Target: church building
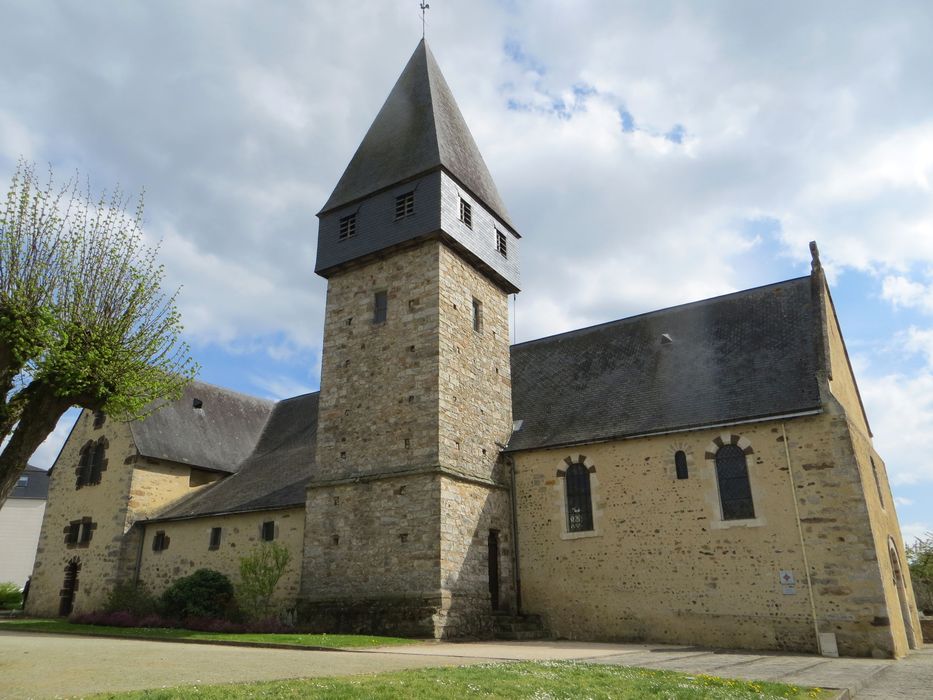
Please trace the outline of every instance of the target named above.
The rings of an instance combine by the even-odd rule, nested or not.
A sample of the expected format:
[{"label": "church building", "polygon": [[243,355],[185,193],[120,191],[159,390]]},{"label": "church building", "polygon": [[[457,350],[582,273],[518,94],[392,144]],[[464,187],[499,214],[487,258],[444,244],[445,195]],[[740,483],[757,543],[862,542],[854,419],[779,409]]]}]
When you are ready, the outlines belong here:
[{"label": "church building", "polygon": [[519,292],[519,235],[432,53],[421,41],[320,213],[316,272],[328,280],[320,391],[274,402],[198,382],[144,421],[126,423],[84,410],[54,465],[27,611],[32,615],[61,616],[100,609],[114,584],[136,581],[158,594],[174,580],[206,566],[238,579],[238,559],[268,540],[284,545],[293,558],[275,594],[282,609],[319,631],[387,633],[439,638],[523,637],[536,633],[577,640],[658,642],[895,658],[922,644],[919,620],[884,462],[872,447],[872,436],[815,244],[807,276],[510,346],[508,295]]}]

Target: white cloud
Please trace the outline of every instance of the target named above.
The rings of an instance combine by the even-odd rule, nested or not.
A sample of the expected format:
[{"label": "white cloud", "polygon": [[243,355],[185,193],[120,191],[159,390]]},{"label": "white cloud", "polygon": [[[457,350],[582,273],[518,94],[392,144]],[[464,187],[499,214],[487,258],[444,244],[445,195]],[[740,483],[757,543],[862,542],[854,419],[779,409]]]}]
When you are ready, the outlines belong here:
[{"label": "white cloud", "polygon": [[71,409],[64,414],[57,424],[55,428],[43,442],[30,459],[29,464],[46,470],[51,468],[80,413],[79,409]]},{"label": "white cloud", "polygon": [[933,481],[933,456],[933,437],[933,371],[926,369],[913,375],[895,374],[876,376],[865,374],[860,378],[860,389],[875,436],[875,447],[885,460],[890,481],[894,485],[907,485]]},{"label": "white cloud", "polygon": [[882,298],[892,303],[895,307],[920,308],[926,311],[933,311],[933,288],[902,275],[891,275],[884,277],[882,283]]},{"label": "white cloud", "polygon": [[901,529],[904,545],[913,545],[916,539],[927,537],[933,530],[933,522],[927,521],[922,522],[913,522],[901,523]]},{"label": "white cloud", "polygon": [[313,389],[305,383],[295,381],[293,378],[282,375],[257,375],[251,377],[252,384],[260,389],[260,393],[266,397],[275,400],[279,400],[292,397],[311,392]]}]

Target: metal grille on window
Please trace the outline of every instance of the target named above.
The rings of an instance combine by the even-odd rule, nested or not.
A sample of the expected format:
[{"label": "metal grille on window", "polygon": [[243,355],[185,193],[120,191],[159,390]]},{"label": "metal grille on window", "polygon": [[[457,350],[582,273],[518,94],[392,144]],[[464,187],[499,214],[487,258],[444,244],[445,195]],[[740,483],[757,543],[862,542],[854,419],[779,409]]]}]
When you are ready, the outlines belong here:
[{"label": "metal grille on window", "polygon": [[414,214],[414,192],[412,191],[403,194],[396,197],[395,210],[395,219],[397,220]]},{"label": "metal grille on window", "polygon": [[169,538],[166,536],[164,531],[157,531],[153,539],[152,548],[153,551],[162,551],[168,548],[169,544]]},{"label": "metal grille on window", "polygon": [[261,537],[263,541],[271,541],[275,539],[275,525],[274,521],[267,521],[262,523]]},{"label": "metal grille on window", "polygon": [[753,519],[755,515],[745,453],[742,449],[735,445],[725,445],[717,451],[715,460],[723,520]]},{"label": "metal grille on window", "polygon": [[567,526],[569,532],[589,531],[593,529],[592,506],[589,471],[583,463],[577,463],[570,466],[565,475],[568,522]]},{"label": "metal grille on window", "polygon": [[687,458],[685,453],[682,449],[675,453],[675,466],[677,479],[688,479],[688,471]]},{"label": "metal grille on window", "polygon": [[507,239],[505,234],[498,230],[496,231],[497,243],[497,250],[503,257],[507,257]]},{"label": "metal grille on window", "polygon": [[387,291],[380,291],[375,293],[374,298],[374,312],[373,323],[384,323],[387,319]]},{"label": "metal grille on window", "polygon": [[461,198],[460,201],[460,220],[468,227],[472,228],[472,218],[471,205]]},{"label": "metal grille on window", "polygon": [[339,229],[338,240],[344,240],[356,235],[356,214],[350,214],[350,215],[343,217],[339,220]]}]

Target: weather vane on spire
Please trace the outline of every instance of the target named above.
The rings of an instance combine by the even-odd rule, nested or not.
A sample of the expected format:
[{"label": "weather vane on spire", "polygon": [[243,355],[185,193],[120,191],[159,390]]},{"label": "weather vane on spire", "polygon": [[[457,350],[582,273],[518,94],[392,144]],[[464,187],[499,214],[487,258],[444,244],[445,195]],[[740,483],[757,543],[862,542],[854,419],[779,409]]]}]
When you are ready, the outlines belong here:
[{"label": "weather vane on spire", "polygon": [[430,9],[430,5],[422,0],[420,5],[422,16],[423,40],[425,37],[425,16],[426,10]]}]

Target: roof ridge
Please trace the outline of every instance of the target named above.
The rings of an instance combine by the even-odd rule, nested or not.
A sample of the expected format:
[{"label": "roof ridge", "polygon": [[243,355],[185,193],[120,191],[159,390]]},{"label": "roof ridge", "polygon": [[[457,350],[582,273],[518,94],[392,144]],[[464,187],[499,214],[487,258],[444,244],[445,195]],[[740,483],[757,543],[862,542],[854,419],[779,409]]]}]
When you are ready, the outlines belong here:
[{"label": "roof ridge", "polygon": [[810,279],[810,275],[802,276],[714,296],[699,300],[678,304],[596,324],[549,335],[519,343],[515,343],[510,346],[510,350],[541,342],[555,340],[559,338],[592,332],[602,328],[633,321],[657,314],[690,307],[694,307],[766,289]]},{"label": "roof ridge", "polygon": [[274,405],[277,401],[273,399],[268,399],[224,386],[197,379],[192,379],[188,385],[199,384],[204,386],[222,391],[229,394],[233,394],[258,401]]}]

